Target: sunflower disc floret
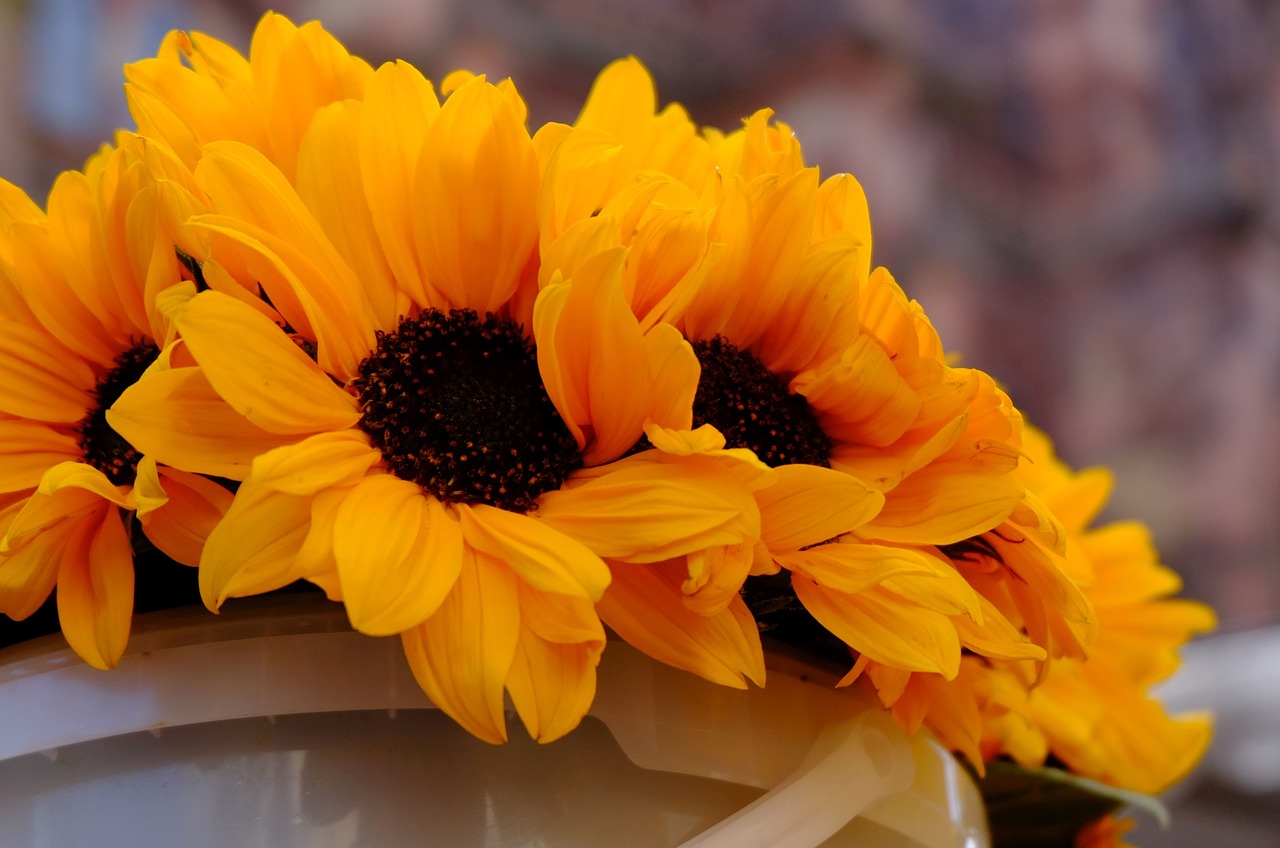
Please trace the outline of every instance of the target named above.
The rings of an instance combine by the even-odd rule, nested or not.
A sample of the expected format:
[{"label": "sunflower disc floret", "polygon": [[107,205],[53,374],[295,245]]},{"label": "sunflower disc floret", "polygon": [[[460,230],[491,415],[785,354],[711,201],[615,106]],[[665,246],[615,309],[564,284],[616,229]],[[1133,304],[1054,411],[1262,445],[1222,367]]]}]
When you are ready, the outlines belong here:
[{"label": "sunflower disc floret", "polygon": [[377,349],[362,362],[355,384],[363,410],[360,423],[397,477],[417,483],[444,503],[482,503],[517,512],[527,512],[544,492],[560,487],[569,473],[582,464],[576,440],[560,418],[541,381],[534,348],[514,321],[486,315],[482,320],[474,310],[428,310],[402,321],[394,333],[378,333]]}]

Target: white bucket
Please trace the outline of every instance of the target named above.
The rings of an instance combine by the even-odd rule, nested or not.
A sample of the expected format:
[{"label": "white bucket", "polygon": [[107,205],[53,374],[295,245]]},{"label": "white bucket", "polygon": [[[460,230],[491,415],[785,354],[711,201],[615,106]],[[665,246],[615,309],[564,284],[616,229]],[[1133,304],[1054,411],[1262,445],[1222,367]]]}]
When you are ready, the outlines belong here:
[{"label": "white bucket", "polygon": [[413,681],[397,639],[370,638],[350,631],[341,608],[308,595],[242,601],[215,618],[202,610],[176,610],[137,617],[128,652],[117,669],[104,673],[85,666],[56,635],[0,651],[0,846],[64,848],[99,845],[168,848],[341,848],[406,846],[580,848],[817,848],[982,848],[989,843],[978,791],[951,756],[927,738],[908,739],[882,711],[810,678],[815,673],[782,655],[771,655],[768,687],[744,692],[720,687],[651,660],[623,643],[610,642],[601,664],[596,700],[584,724],[557,743],[539,747],[525,736],[513,714],[511,742],[497,747],[476,740],[434,708]]}]

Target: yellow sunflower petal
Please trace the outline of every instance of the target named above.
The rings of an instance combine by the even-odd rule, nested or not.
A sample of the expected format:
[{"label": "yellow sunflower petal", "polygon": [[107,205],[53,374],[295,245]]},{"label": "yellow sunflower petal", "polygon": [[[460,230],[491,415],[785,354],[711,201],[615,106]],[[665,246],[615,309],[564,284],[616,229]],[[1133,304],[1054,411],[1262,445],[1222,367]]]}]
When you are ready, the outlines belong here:
[{"label": "yellow sunflower petal", "polygon": [[210,290],[194,297],[175,321],[185,341],[213,388],[233,407],[254,424],[269,432],[288,434],[311,433],[349,427],[360,418],[355,398],[335,385],[276,325],[235,299]]},{"label": "yellow sunflower petal", "polygon": [[552,525],[542,520],[542,509],[537,519],[482,504],[458,506],[464,534],[469,545],[506,564],[525,581],[539,590],[599,599],[610,579],[608,569],[598,555],[576,538],[560,532]]},{"label": "yellow sunflower petal", "polygon": [[309,530],[312,498],[285,494],[263,487],[250,478],[242,483],[222,520],[210,533],[201,556],[198,577],[202,600],[210,610],[216,611],[227,598],[258,594],[280,588],[302,577],[294,565],[294,559]]},{"label": "yellow sunflower petal", "polygon": [[353,375],[356,366],[373,346],[373,319],[366,294],[358,276],[347,265],[291,185],[258,150],[233,142],[219,142],[208,145],[194,175],[203,189],[217,200],[217,213],[195,217],[189,225],[226,238],[223,250],[237,250],[253,277],[240,282],[247,286],[263,285],[275,305],[300,332],[308,331],[318,344],[321,364],[344,380]]},{"label": "yellow sunflower petal", "polygon": [[967,616],[954,616],[952,620],[965,648],[983,656],[1001,659],[1042,661],[1047,658],[1045,650],[1028,639],[1027,635],[1016,628],[999,612],[998,608],[979,594],[977,598],[982,610],[980,626]]},{"label": "yellow sunflower petal", "polygon": [[649,368],[651,397],[649,419],[655,425],[672,430],[691,430],[693,402],[700,373],[700,366],[692,347],[673,326],[663,324],[654,327],[644,336]]},{"label": "yellow sunflower petal", "polygon": [[107,420],[111,427],[137,449],[163,463],[189,471],[238,480],[247,476],[255,457],[269,450],[294,441],[296,436],[270,433],[250,423],[221,398],[198,367],[182,367],[151,372],[126,390],[107,412]]},{"label": "yellow sunflower petal", "polygon": [[132,546],[119,512],[105,504],[73,525],[69,531],[58,574],[57,604],[62,631],[71,647],[89,664],[98,669],[112,669],[118,662],[127,643],[133,606],[134,579]]},{"label": "yellow sunflower petal", "polygon": [[725,546],[714,546],[705,550],[691,553],[687,556],[690,578],[681,586],[686,595],[685,602],[694,612],[704,616],[716,614],[726,609],[739,594],[747,577],[751,572],[755,554],[754,544],[738,544]]},{"label": "yellow sunflower petal", "polygon": [[864,191],[855,177],[849,174],[837,174],[823,181],[819,188],[814,230],[815,241],[822,241],[834,237],[840,238],[851,237],[856,248],[858,259],[855,268],[855,278],[860,281],[867,279],[871,271],[872,233],[868,206]]},{"label": "yellow sunflower petal", "polygon": [[859,532],[868,538],[906,544],[942,545],[956,543],[986,532],[1008,517],[1022,496],[1021,485],[1009,476],[972,470],[969,466],[959,463],[936,462],[909,476],[893,490],[880,513]]},{"label": "yellow sunflower petal", "polygon": [[359,276],[369,300],[376,328],[388,332],[395,329],[401,317],[408,312],[409,298],[397,289],[395,277],[379,243],[373,214],[365,202],[365,189],[360,168],[359,132],[363,115],[361,104],[348,101],[329,105],[317,113],[299,151],[297,185],[299,196],[315,216],[348,266]]},{"label": "yellow sunflower petal", "polygon": [[328,487],[354,485],[366,472],[381,459],[381,454],[371,446],[367,435],[356,429],[316,434],[297,443],[276,448],[260,455],[253,460],[253,476],[259,484],[283,493],[299,495],[312,495]]},{"label": "yellow sunflower petal", "polygon": [[0,493],[15,492],[34,488],[48,468],[61,462],[79,460],[83,454],[74,437],[36,421],[17,419],[0,419]]},{"label": "yellow sunflower petal", "polygon": [[6,387],[0,400],[0,412],[41,421],[64,423],[78,423],[95,404],[91,393],[96,382],[94,372],[87,363],[61,345],[57,340],[33,327],[16,323],[6,322],[0,325],[0,383]]},{"label": "yellow sunflower petal", "polygon": [[656,90],[652,79],[645,67],[634,56],[614,61],[598,74],[586,101],[574,125],[590,129],[602,129],[619,138],[633,137],[651,120],[656,110]]},{"label": "yellow sunflower petal", "polygon": [[824,587],[845,594],[858,594],[882,583],[889,578],[899,575],[930,575],[939,567],[938,559],[915,549],[860,543],[836,543],[822,545],[775,556],[776,560],[791,571],[802,573]]},{"label": "yellow sunflower petal", "polygon": [[855,343],[859,328],[855,318],[841,314],[840,308],[855,299],[859,280],[860,255],[849,237],[832,238],[806,255],[795,270],[784,301],[753,349],[775,374],[798,373],[814,365],[826,348],[840,345],[843,339],[845,346]]},{"label": "yellow sunflower petal", "polygon": [[884,447],[896,441],[915,420],[921,406],[921,400],[895,369],[888,353],[870,336],[863,334],[845,351],[838,361],[811,372],[800,374],[792,383],[794,391],[805,396],[818,414],[824,429],[833,439],[860,444]]},{"label": "yellow sunflower petal", "polygon": [[8,273],[16,280],[22,281],[20,286],[26,306],[44,328],[66,347],[90,362],[105,364],[111,363],[127,343],[127,339],[117,338],[97,319],[78,294],[80,287],[65,278],[53,252],[47,227],[27,222],[13,222],[11,244],[12,266]]},{"label": "yellow sunflower petal", "polygon": [[33,543],[39,543],[48,536],[58,534],[77,517],[98,507],[103,499],[97,494],[83,487],[67,486],[49,494],[38,491],[29,497],[14,504],[6,533],[0,541],[0,554],[11,554]]},{"label": "yellow sunflower petal", "polygon": [[349,486],[322,490],[311,499],[311,523],[302,544],[294,557],[293,568],[297,575],[321,588],[329,600],[339,602],[343,600],[340,579],[334,554],[333,538],[337,512],[350,490]]},{"label": "yellow sunflower petal", "polygon": [[[130,496],[122,492],[121,487],[111,482],[104,472],[82,461],[64,461],[49,468],[43,476],[37,490],[40,495],[53,496],[65,490],[83,491],[95,497],[109,502],[121,508],[133,508]],[[15,534],[18,521],[10,531]]]},{"label": "yellow sunflower petal", "polygon": [[298,149],[316,111],[326,104],[347,99],[360,99],[373,71],[364,61],[350,55],[346,49],[317,22],[311,21],[298,28],[281,15],[269,14],[261,19],[251,42],[250,61],[252,77],[259,88],[262,113],[267,119],[267,131],[275,161],[286,175],[292,178]]},{"label": "yellow sunflower petal", "polygon": [[538,365],[556,407],[576,432],[589,434],[583,457],[586,465],[596,465],[617,458],[636,443],[643,433],[643,425],[654,413],[654,375],[647,373],[651,355],[662,370],[663,383],[655,386],[664,399],[664,418],[680,419],[679,411],[670,410],[671,403],[688,399],[691,418],[692,397],[696,390],[697,368],[691,349],[685,357],[680,342],[663,332],[650,344],[622,295],[621,275],[625,252],[618,248],[592,257],[575,270],[573,282],[550,283],[539,295],[534,311],[535,334],[538,339]]},{"label": "yellow sunflower petal", "polygon": [[401,634],[407,660],[416,680],[433,703],[478,738],[496,744],[507,741],[503,693],[517,649],[520,632],[520,619],[516,578],[506,566],[483,553],[467,552],[464,556],[460,576],[440,608],[427,621]]},{"label": "yellow sunflower petal", "polygon": [[149,540],[166,555],[183,564],[194,567],[198,565],[205,541],[231,505],[233,496],[230,491],[205,477],[171,468],[159,468],[160,481],[168,498],[163,508],[140,516],[144,532]]},{"label": "yellow sunflower petal", "polygon": [[655,562],[718,545],[733,545],[759,538],[759,512],[751,493],[712,463],[686,462],[653,462],[625,460],[614,464],[608,472],[573,487],[545,493],[539,501],[539,520],[547,526],[582,543],[601,556],[639,562]]},{"label": "yellow sunflower petal", "polygon": [[439,307],[472,308],[481,314],[499,309],[516,292],[537,241],[538,168],[531,140],[513,103],[505,93],[478,76],[451,93],[426,133],[416,171],[415,194],[422,211],[416,234],[418,251],[432,285],[446,301]]},{"label": "yellow sunflower petal", "polygon": [[359,129],[360,163],[365,195],[382,248],[398,282],[411,299],[422,307],[434,299],[414,242],[413,224],[418,214],[413,187],[419,158],[427,130],[439,111],[439,102],[431,85],[417,69],[405,62],[398,61],[380,66],[369,84]]},{"label": "yellow sunflower petal", "polygon": [[602,198],[608,195],[608,187],[613,176],[612,168],[622,150],[617,140],[609,133],[563,128],[564,135],[551,142],[554,132],[545,127],[534,137],[534,145],[552,145],[538,208],[541,227],[541,250],[545,259],[543,284],[552,271],[561,270],[567,275],[573,271],[560,260],[580,255],[591,255],[603,249],[621,245],[617,225],[608,220],[595,220]]},{"label": "yellow sunflower petal", "polygon": [[681,587],[686,571],[684,562],[678,560],[660,564],[646,565],[619,563],[613,565],[614,580],[597,606],[603,621],[627,642],[660,662],[689,671],[715,683],[745,690],[747,679],[764,686],[765,674],[763,651],[754,619],[741,598],[733,599],[726,608],[711,616],[700,615],[687,607]]},{"label": "yellow sunflower petal", "polygon": [[518,585],[521,619],[521,634],[506,686],[525,727],[533,738],[544,743],[559,738],[577,726],[594,699],[597,665],[605,645],[605,634],[593,604],[587,599],[538,591],[520,581]]},{"label": "yellow sunflower petal", "polygon": [[0,611],[16,620],[23,620],[37,611],[48,598],[56,584],[61,553],[70,538],[62,526],[54,531],[38,534],[20,548],[0,556]]},{"label": "yellow sunflower petal", "polygon": [[[752,203],[751,216],[752,227],[748,233],[736,233],[729,243],[744,250],[741,277],[733,272],[734,260],[721,258],[702,286],[708,295],[701,301],[710,309],[715,309],[717,287],[723,287],[725,301],[730,291],[736,294],[736,302],[718,330],[741,348],[752,346],[774,323],[796,284],[796,271],[809,247],[810,233],[816,203],[817,169],[807,169],[779,183],[776,190]],[[713,228],[711,238],[716,241],[717,235]]]},{"label": "yellow sunflower petal", "polygon": [[904,603],[894,595],[875,589],[853,595],[828,590],[803,575],[793,574],[792,584],[797,596],[812,615],[825,627],[856,651],[888,666],[913,671],[938,672],[949,680],[957,675],[960,659],[960,643],[954,626],[946,616],[909,603]]},{"label": "yellow sunflower petal", "polygon": [[797,550],[823,542],[853,531],[876,515],[884,504],[883,495],[853,477],[831,469],[808,465],[796,464],[776,468],[777,482],[757,492],[756,500],[761,512],[763,542],[772,550],[780,552]]},{"label": "yellow sunflower petal", "polygon": [[434,613],[451,589],[462,567],[462,533],[457,520],[416,484],[385,474],[374,474],[355,485],[334,516],[333,548],[345,605],[354,628],[371,635],[394,635],[418,625]]}]

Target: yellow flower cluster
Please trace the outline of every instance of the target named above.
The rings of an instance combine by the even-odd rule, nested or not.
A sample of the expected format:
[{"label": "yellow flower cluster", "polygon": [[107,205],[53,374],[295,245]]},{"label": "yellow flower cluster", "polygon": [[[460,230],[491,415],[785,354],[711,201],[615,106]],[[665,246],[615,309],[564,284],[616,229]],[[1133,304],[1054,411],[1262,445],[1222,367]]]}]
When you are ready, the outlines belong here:
[{"label": "yellow flower cluster", "polygon": [[9,184],[0,185],[0,612],[21,620],[55,592],[62,629],[75,652],[100,669],[117,663],[128,639],[134,592],[133,547],[143,538],[181,565],[195,567],[207,607],[307,580],[344,605],[355,630],[400,637],[413,673],[430,699],[480,739],[504,741],[508,697],[531,736],[546,742],[573,730],[590,706],[608,629],[655,658],[727,686],[765,685],[761,629],[782,636],[798,621],[844,653],[849,683],[872,687],[906,727],[925,725],[976,763],[1001,754],[1034,764],[1051,755],[1081,774],[1149,791],[1183,774],[1205,749],[1207,723],[1168,718],[1145,690],[1176,667],[1175,647],[1213,622],[1204,607],[1162,598],[1178,588],[1136,524],[1087,530],[1106,492],[1102,473],[1071,474],[985,372],[951,365],[926,315],[883,268],[873,268],[867,202],[852,176],[819,177],[787,127],[762,110],[727,135],[697,127],[678,105],[658,109],[651,77],[634,59],[603,71],[576,122],[530,129],[515,85],[457,72],[436,87],[405,62],[370,68],[314,23],[299,27],[272,13],[259,23],[248,58],[210,37],[171,33],[156,57],[126,67],[126,95],[138,127],[56,182],[44,211]]}]

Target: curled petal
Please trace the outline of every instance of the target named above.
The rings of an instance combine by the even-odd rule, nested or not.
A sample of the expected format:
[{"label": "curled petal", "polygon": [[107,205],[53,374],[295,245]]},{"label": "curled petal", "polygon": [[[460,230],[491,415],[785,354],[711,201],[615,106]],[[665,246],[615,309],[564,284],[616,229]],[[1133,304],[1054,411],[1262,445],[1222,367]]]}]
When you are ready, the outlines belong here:
[{"label": "curled petal", "polygon": [[283,587],[306,575],[299,573],[294,564],[295,557],[309,530],[312,498],[285,494],[270,489],[249,478],[239,488],[223,519],[210,533],[201,556],[199,568],[199,584],[202,600],[210,610],[216,611],[227,598],[258,594]]},{"label": "curled petal", "polygon": [[226,488],[205,477],[162,466],[159,470],[160,480],[167,498],[164,508],[140,516],[144,532],[149,540],[166,555],[183,564],[194,567],[198,565],[205,541],[229,508],[234,495]]},{"label": "curled petal", "polygon": [[599,613],[606,624],[632,645],[660,662],[689,671],[715,683],[741,689],[747,688],[747,679],[764,686],[765,674],[763,651],[755,621],[740,596],[732,599],[727,607],[711,615],[701,615],[687,606],[681,585],[688,571],[683,561],[673,561],[650,565],[619,563],[613,565],[614,579],[598,606]]}]

